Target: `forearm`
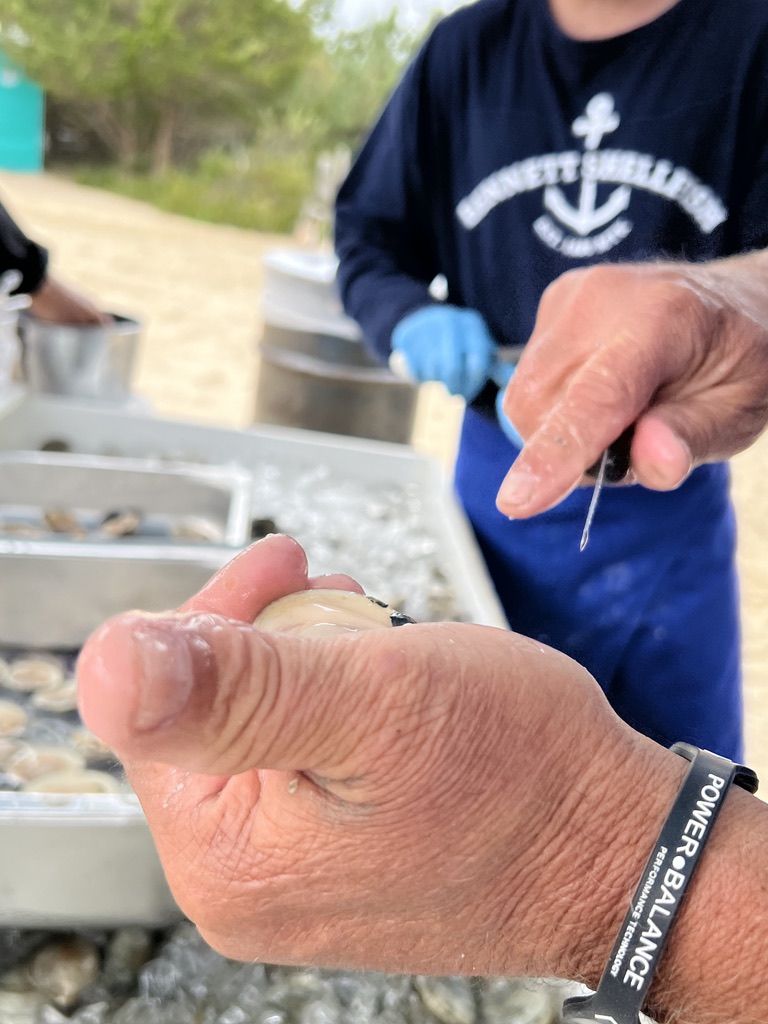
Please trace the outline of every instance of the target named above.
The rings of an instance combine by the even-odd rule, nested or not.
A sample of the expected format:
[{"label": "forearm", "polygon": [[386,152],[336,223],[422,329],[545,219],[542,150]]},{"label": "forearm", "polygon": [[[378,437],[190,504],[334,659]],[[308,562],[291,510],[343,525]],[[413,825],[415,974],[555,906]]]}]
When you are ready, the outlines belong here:
[{"label": "forearm", "polygon": [[747,317],[764,330],[768,332],[768,250],[761,250],[701,265],[700,271],[703,285],[716,298],[726,298],[738,312]]},{"label": "forearm", "polygon": [[337,213],[336,247],[339,258],[338,282],[340,294],[345,310],[359,324],[367,342],[382,360],[386,361],[390,351],[392,331],[398,322],[407,314],[434,301],[429,293],[430,275],[399,256],[401,249],[409,247],[407,240],[396,238],[397,230],[340,208]]}]

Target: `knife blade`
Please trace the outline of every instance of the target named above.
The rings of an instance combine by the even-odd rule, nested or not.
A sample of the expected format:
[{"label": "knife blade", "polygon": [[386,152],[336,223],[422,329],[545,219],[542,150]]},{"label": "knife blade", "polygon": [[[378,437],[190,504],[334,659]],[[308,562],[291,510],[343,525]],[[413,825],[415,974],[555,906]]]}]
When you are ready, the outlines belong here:
[{"label": "knife blade", "polygon": [[631,465],[631,446],[634,433],[634,424],[630,424],[622,433],[617,440],[604,450],[600,460],[587,470],[587,475],[595,477],[595,484],[580,542],[580,551],[584,550],[589,539],[590,532],[600,494],[605,483],[616,484],[625,479],[629,472]]}]

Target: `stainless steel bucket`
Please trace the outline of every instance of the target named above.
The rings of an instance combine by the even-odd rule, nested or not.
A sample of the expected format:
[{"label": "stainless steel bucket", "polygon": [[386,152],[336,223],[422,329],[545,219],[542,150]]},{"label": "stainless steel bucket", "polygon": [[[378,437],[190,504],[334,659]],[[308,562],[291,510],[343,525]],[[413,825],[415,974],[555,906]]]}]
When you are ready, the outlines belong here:
[{"label": "stainless steel bucket", "polygon": [[284,251],[269,254],[264,258],[263,331],[258,348],[260,358],[254,418],[260,422],[400,443],[410,444],[418,395],[416,386],[396,378],[388,368],[381,366],[366,348],[358,325],[344,314],[335,285],[337,261],[331,254]]},{"label": "stainless steel bucket", "polygon": [[260,364],[256,400],[256,420],[261,422],[406,444],[411,440],[415,415],[417,391],[413,386],[398,379],[386,368],[332,363],[301,352],[262,343],[259,350]]},{"label": "stainless steel bucket", "polygon": [[68,325],[45,322],[23,312],[19,316],[19,334],[22,345],[22,373],[31,392],[116,402],[124,401],[131,395],[131,384],[141,327],[138,321],[113,313],[113,321],[104,325]]}]

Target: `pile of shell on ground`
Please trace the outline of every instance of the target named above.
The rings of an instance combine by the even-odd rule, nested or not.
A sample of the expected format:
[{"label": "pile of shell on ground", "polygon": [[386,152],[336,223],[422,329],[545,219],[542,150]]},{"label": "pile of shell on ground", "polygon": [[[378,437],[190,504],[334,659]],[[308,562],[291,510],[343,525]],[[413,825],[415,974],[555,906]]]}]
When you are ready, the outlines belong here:
[{"label": "pile of shell on ground", "polygon": [[211,950],[187,921],[171,930],[154,933],[134,926],[110,932],[87,932],[62,935],[33,931],[0,930],[0,1020],[5,1024],[178,1024],[555,1024],[565,991],[554,983],[512,979],[431,978],[290,968],[232,962]]}]

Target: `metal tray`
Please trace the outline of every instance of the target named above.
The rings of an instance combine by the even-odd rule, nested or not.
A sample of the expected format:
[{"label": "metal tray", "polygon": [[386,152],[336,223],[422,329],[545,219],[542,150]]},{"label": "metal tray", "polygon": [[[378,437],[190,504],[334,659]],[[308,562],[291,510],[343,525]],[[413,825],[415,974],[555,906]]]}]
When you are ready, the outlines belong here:
[{"label": "metal tray", "polygon": [[169,890],[138,799],[133,794],[67,797],[1,792],[0,797],[0,927],[33,928],[113,927],[134,924],[162,928],[183,918]]},{"label": "metal tray", "polygon": [[133,509],[141,519],[134,535],[120,538],[121,544],[150,540],[179,543],[186,528],[199,523],[217,543],[242,547],[249,537],[252,476],[240,467],[198,466],[179,463],[164,464],[155,459],[145,459],[32,451],[0,452],[0,537],[9,523],[46,530],[42,517],[47,510],[73,512],[85,535],[79,538],[85,542],[105,541],[98,528],[105,514]]},{"label": "metal tray", "polygon": [[86,543],[70,540],[48,541],[9,540],[0,538],[0,645],[35,649],[73,649],[81,647],[89,634],[111,616],[135,608],[158,612],[175,608],[199,589],[239,549],[230,547],[199,545],[193,546],[162,544]]},{"label": "metal tray", "polygon": [[[0,644],[33,648],[76,648],[109,616],[135,607],[155,611],[176,607],[195,591],[246,542],[250,533],[251,475],[241,468],[158,464],[157,460],[18,451],[0,455]],[[138,535],[109,539],[98,529],[105,512],[131,508],[142,514]],[[45,509],[72,511],[83,534],[68,536],[46,531],[42,524]],[[175,529],[200,522],[220,538],[220,544],[174,539]],[[9,533],[12,524],[39,532],[32,540]]]}]

